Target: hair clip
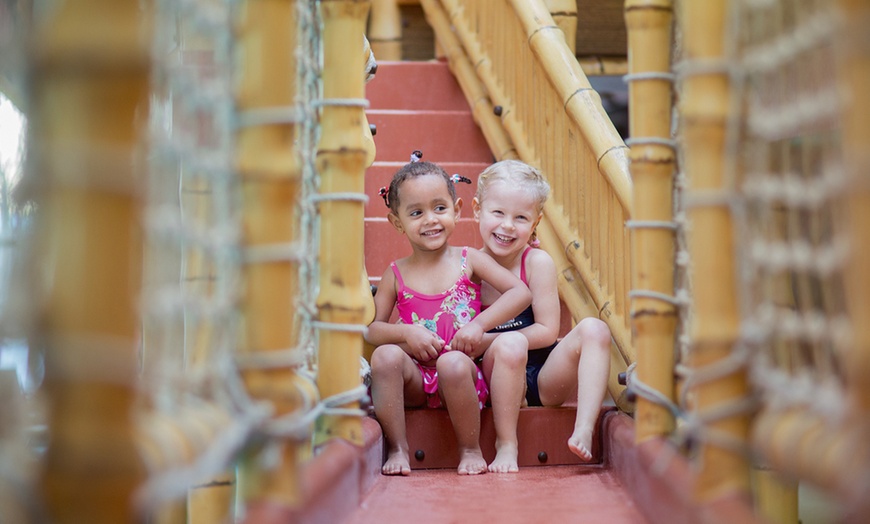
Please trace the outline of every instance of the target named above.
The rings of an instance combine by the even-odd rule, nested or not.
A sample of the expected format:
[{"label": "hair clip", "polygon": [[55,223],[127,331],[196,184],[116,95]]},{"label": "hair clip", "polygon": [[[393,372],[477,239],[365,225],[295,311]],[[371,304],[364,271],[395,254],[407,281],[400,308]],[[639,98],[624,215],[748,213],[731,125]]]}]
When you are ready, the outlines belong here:
[{"label": "hair clip", "polygon": [[527,244],[533,248],[539,248],[541,244],[540,240],[537,237],[536,231],[533,231],[531,236]]},{"label": "hair clip", "polygon": [[461,182],[469,184],[473,183],[472,182],[469,178],[462,176],[458,174],[453,174],[450,178],[451,182],[455,184]]},{"label": "hair clip", "polygon": [[413,163],[418,162],[422,159],[423,155],[422,151],[418,150],[414,150],[411,154],[410,158],[410,162]]},{"label": "hair clip", "polygon": [[381,187],[379,190],[378,194],[382,197],[386,206],[389,207],[388,194],[388,189],[385,187]]}]

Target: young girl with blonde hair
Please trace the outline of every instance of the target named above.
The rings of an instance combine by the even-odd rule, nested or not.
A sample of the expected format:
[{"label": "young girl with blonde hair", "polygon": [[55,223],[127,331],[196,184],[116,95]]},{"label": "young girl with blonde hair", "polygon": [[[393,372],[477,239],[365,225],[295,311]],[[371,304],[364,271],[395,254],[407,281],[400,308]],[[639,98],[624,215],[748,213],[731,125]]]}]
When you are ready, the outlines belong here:
[{"label": "young girl with blonde hair", "polygon": [[[574,429],[566,445],[584,461],[591,461],[591,442],[609,376],[611,335],[606,323],[591,317],[582,320],[557,344],[560,325],[560,306],[555,265],[551,257],[544,251],[536,248],[535,228],[543,216],[543,206],[549,194],[549,185],[535,168],[517,160],[506,160],[490,165],[480,176],[472,208],[484,243],[483,251],[527,284],[532,294],[532,304],[518,316],[496,328],[486,337],[495,337],[495,333],[520,332],[528,339],[528,352],[520,346],[502,350],[501,355],[513,364],[517,360],[525,362],[525,375],[504,383],[512,385],[501,389],[493,387],[491,393],[493,407],[497,404],[516,406],[514,410],[494,410],[497,439],[497,458],[489,467],[489,471],[508,472],[517,471],[517,424],[519,408],[524,396],[529,406],[557,406],[569,400],[576,390],[577,410]],[[484,307],[498,299],[500,292],[485,282],[482,288]]]}]

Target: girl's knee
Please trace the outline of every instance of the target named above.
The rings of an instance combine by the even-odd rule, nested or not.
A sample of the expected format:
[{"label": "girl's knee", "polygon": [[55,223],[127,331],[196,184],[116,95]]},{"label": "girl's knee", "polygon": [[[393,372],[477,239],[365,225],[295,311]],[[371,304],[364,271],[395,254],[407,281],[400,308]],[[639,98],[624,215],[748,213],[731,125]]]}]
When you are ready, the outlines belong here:
[{"label": "girl's knee", "polygon": [[383,345],[376,348],[372,354],[371,359],[371,368],[373,376],[380,373],[393,371],[402,369],[403,362],[406,355],[404,351],[399,347],[395,345]]},{"label": "girl's knee", "polygon": [[507,332],[499,335],[493,342],[489,350],[493,352],[493,357],[495,361],[511,367],[525,367],[528,359],[528,339],[523,335],[517,332]]},{"label": "girl's knee", "polygon": [[436,363],[436,367],[438,374],[439,382],[448,382],[459,379],[464,379],[475,366],[469,356],[458,351],[449,351],[442,354],[438,359]]},{"label": "girl's knee", "polygon": [[611,333],[607,324],[599,319],[592,317],[588,317],[581,320],[577,325],[575,329],[580,337],[584,346],[591,344],[598,346],[604,346],[609,348],[611,341]]}]

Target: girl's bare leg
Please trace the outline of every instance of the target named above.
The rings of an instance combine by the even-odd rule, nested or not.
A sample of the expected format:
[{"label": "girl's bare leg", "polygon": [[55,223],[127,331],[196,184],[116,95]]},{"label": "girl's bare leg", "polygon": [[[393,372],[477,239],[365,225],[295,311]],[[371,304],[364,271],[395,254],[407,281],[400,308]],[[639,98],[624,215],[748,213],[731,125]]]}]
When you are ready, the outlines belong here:
[{"label": "girl's bare leg", "polygon": [[386,475],[409,475],[411,471],[405,421],[405,405],[415,406],[423,404],[425,400],[421,374],[415,363],[398,345],[384,345],[376,348],[371,358],[372,376],[372,399],[376,415],[383,430],[387,446],[387,458],[382,468],[382,473]]},{"label": "girl's bare leg", "polygon": [[538,386],[542,403],[546,406],[561,405],[576,386],[577,394],[577,411],[574,430],[568,441],[568,447],[584,461],[590,461],[592,457],[592,438],[606,390],[610,369],[610,354],[611,334],[606,324],[598,319],[590,317],[584,319],[560,342],[549,356],[538,377]]},{"label": "girl's bare leg", "polygon": [[483,368],[490,390],[496,436],[496,457],[488,467],[488,471],[499,473],[518,472],[517,460],[518,450],[517,428],[519,412],[525,390],[526,380],[525,370],[528,357],[528,338],[517,332],[508,332],[498,335],[484,355]]},{"label": "girl's bare leg", "polygon": [[474,384],[475,378],[478,371],[470,357],[458,351],[449,351],[439,357],[436,364],[438,372],[439,389],[444,400],[453,425],[460,453],[460,461],[457,471],[459,475],[474,475],[486,472],[486,463],[479,444],[480,432],[480,412],[478,396]]}]

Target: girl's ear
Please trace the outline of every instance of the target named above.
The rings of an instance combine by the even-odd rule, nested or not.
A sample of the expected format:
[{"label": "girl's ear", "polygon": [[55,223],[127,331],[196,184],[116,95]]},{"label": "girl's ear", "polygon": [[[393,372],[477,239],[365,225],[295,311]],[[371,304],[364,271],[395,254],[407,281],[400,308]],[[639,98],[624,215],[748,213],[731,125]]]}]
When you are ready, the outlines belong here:
[{"label": "girl's ear", "polygon": [[398,216],[391,212],[387,216],[388,220],[393,226],[400,234],[404,234],[404,230],[400,220]]},{"label": "girl's ear", "polygon": [[475,220],[479,221],[479,217],[481,209],[479,199],[475,196],[472,201],[472,207],[473,215]]},{"label": "girl's ear", "polygon": [[455,202],[454,201],[454,206],[455,218],[457,219],[460,217],[461,211],[463,204],[463,202],[461,198],[457,198]]}]

